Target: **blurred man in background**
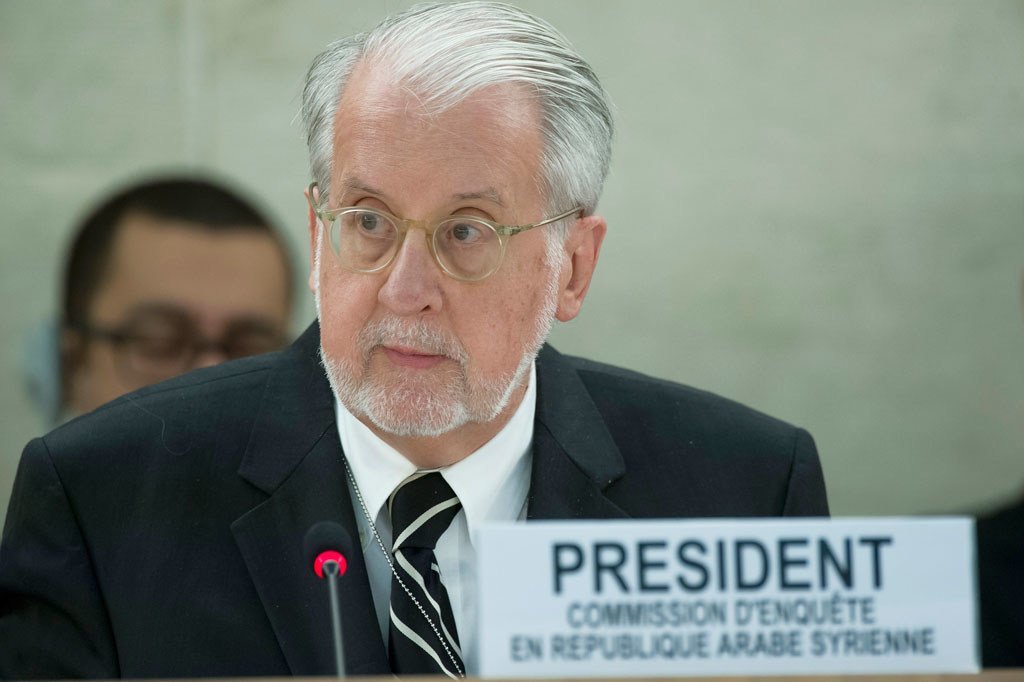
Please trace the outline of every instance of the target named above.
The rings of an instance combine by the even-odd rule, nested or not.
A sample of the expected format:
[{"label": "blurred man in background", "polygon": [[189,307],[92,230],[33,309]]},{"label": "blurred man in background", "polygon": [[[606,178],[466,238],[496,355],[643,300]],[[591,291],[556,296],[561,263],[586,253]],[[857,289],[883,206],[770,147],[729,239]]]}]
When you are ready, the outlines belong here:
[{"label": "blurred man in background", "polygon": [[292,297],[292,267],[284,241],[267,217],[235,192],[206,180],[180,177],[154,179],[122,189],[98,205],[80,224],[67,256],[62,289],[60,333],[60,405],[64,413],[81,414],[136,388],[226,360],[275,350],[286,344]]},{"label": "blurred man in background", "polygon": [[978,519],[977,530],[980,598],[979,610],[981,622],[983,667],[1003,668],[1024,666],[1024,494],[1012,502]]}]

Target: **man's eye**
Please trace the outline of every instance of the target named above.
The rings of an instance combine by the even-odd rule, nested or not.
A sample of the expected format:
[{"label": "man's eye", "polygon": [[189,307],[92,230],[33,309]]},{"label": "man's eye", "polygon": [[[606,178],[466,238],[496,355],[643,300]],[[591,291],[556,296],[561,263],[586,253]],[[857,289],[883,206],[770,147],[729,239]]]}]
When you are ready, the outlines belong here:
[{"label": "man's eye", "polygon": [[356,221],[358,226],[361,231],[369,233],[378,232],[382,226],[383,221],[381,217],[375,214],[366,212],[359,212],[356,217]]},{"label": "man's eye", "polygon": [[481,227],[471,223],[465,222],[454,223],[449,229],[449,233],[452,239],[458,243],[467,245],[479,242],[482,238],[483,233]]},{"label": "man's eye", "polygon": [[187,342],[181,335],[165,336],[138,335],[131,340],[136,352],[151,358],[158,359],[176,357],[182,353]]}]

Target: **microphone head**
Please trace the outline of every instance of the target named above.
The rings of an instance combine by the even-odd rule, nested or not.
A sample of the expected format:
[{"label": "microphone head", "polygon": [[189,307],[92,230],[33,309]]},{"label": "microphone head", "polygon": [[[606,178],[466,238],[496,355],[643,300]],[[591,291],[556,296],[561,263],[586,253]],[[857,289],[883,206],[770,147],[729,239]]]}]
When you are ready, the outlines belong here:
[{"label": "microphone head", "polygon": [[322,521],[315,524],[306,532],[303,543],[307,565],[311,566],[318,577],[323,577],[324,564],[329,561],[337,562],[339,576],[344,574],[347,568],[346,555],[350,552],[352,544],[350,534],[339,524],[332,521]]}]

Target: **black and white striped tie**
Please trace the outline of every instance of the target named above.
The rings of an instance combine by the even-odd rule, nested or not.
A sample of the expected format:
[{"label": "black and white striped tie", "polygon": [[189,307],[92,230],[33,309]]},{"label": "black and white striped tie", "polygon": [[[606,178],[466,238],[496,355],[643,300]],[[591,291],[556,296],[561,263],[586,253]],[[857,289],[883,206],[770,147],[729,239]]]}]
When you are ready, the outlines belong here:
[{"label": "black and white striped tie", "polygon": [[389,656],[393,673],[464,676],[464,666],[451,604],[442,581],[434,551],[437,542],[461,508],[461,503],[439,472],[416,473],[403,481],[387,500],[393,531],[393,572],[390,601]]}]

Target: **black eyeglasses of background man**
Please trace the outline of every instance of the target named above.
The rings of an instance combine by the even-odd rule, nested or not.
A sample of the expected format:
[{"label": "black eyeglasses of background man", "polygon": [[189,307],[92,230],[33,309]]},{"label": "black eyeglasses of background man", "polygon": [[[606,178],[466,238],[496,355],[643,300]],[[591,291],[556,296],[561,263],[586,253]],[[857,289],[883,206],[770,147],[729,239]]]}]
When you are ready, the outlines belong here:
[{"label": "black eyeglasses of background man", "polygon": [[166,306],[146,306],[132,313],[128,319],[116,326],[104,326],[85,323],[73,324],[69,327],[78,332],[87,343],[108,343],[114,348],[117,367],[124,381],[129,384],[148,384],[167,379],[195,368],[278,350],[288,342],[284,331],[268,320],[256,318],[231,320],[221,334],[213,338],[203,333],[186,311]]}]

